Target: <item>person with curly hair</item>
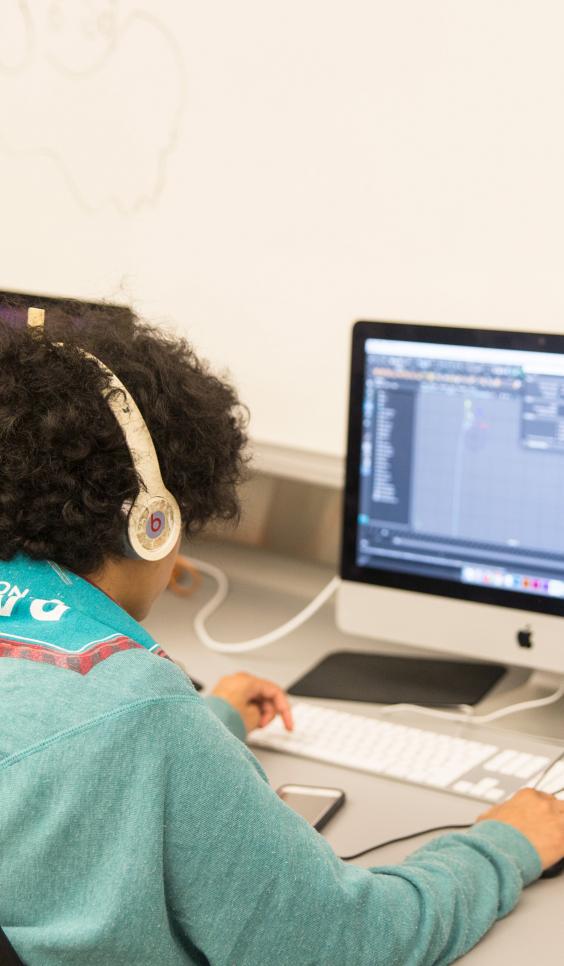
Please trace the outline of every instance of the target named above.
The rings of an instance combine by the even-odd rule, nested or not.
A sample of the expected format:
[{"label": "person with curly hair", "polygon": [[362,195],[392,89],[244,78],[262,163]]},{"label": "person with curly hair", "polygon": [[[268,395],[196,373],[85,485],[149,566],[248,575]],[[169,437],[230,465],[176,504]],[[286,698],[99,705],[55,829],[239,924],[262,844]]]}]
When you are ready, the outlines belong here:
[{"label": "person with curly hair", "polygon": [[245,468],[246,419],[233,387],[210,372],[186,343],[144,323],[127,310],[108,319],[103,308],[86,310],[79,303],[49,311],[45,335],[0,321],[0,923],[27,966],[171,966],[208,963],[220,966],[426,966],[453,962],[514,906],[523,888],[564,852],[564,808],[553,798],[530,790],[489,812],[468,833],[444,836],[419,850],[400,866],[364,870],[338,860],[326,841],[278,798],[244,741],[248,731],[279,716],[292,728],[291,710],[284,692],[274,683],[240,673],[223,679],[206,701],[139,623],[170,579],[179,543],[160,561],[136,558],[126,538],[128,513],[144,485],[106,396],[110,378],[97,359],[121,380],[138,405],[154,443],[164,483],[178,503],[186,537],[213,519],[237,519],[237,488]]}]

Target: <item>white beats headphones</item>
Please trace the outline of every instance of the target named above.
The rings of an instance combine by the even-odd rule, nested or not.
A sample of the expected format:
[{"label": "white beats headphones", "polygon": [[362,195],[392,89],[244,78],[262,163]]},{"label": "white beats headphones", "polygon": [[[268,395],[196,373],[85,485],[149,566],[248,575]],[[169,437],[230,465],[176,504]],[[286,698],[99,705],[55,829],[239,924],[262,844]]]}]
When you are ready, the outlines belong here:
[{"label": "white beats headphones", "polygon": [[[176,544],[181,532],[181,515],[177,501],[166,487],[161,476],[157,455],[150,434],[136,403],[126,388],[113,372],[94,356],[84,350],[80,350],[84,356],[95,361],[109,378],[109,387],[103,392],[107,402],[122,430],[136,471],[144,486],[128,510],[127,525],[127,537],[128,543],[135,556],[145,560],[157,561],[167,556]],[[43,331],[45,313],[43,309],[29,308],[28,313],[28,327]],[[120,393],[112,393],[117,388]]]}]

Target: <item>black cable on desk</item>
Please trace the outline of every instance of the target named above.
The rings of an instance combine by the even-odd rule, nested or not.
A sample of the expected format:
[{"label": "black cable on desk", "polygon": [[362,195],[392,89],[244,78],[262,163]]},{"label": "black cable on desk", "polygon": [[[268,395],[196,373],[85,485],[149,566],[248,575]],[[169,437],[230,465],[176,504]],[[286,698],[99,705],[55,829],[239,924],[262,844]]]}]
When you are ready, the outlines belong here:
[{"label": "black cable on desk", "polygon": [[[460,825],[450,825],[432,828],[423,830],[390,840],[381,843],[363,850],[361,852],[348,856],[341,856],[342,861],[351,861],[361,857],[371,852],[393,844],[397,844],[425,834],[432,834],[436,832],[454,830],[462,830],[470,828],[474,823]],[[536,790],[540,783],[555,765],[564,759],[564,750],[557,758],[550,762],[540,774],[531,787]],[[564,786],[552,795],[560,794],[564,790]],[[551,877],[545,873],[550,870],[545,870],[542,877]],[[556,864],[560,866],[561,862]]]},{"label": "black cable on desk", "polygon": [[425,834],[429,834],[442,831],[455,830],[462,830],[470,828],[475,823],[467,823],[469,824],[450,825],[421,830],[407,835],[390,840],[385,841],[377,845],[370,847],[350,856],[341,856],[342,861],[351,861],[363,856],[371,852],[393,844],[400,843]]},{"label": "black cable on desk", "polygon": [[[430,834],[441,831],[464,830],[472,827],[474,823],[460,825],[451,825],[427,829],[394,839],[386,841],[355,854],[348,856],[341,856],[341,861],[351,861],[361,857],[371,852],[382,848],[389,845],[400,843],[425,834]],[[540,878],[545,879],[552,878],[557,876],[564,872],[564,858],[542,872]]]}]

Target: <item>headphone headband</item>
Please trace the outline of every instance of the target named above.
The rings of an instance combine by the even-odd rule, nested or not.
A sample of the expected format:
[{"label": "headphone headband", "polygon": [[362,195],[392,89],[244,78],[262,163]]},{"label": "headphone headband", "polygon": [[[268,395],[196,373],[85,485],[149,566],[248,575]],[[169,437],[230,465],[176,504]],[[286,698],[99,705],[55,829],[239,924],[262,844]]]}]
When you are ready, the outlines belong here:
[{"label": "headphone headband", "polygon": [[[181,533],[181,515],[176,499],[167,489],[162,479],[156,451],[148,429],[136,402],[118,377],[103,363],[92,354],[79,348],[82,354],[96,363],[109,379],[109,385],[103,394],[122,431],[135,469],[144,486],[140,491],[128,512],[127,537],[129,545],[135,556],[145,560],[160,560],[172,551]],[[37,331],[44,332],[44,309],[30,308],[28,312],[28,326]]]}]

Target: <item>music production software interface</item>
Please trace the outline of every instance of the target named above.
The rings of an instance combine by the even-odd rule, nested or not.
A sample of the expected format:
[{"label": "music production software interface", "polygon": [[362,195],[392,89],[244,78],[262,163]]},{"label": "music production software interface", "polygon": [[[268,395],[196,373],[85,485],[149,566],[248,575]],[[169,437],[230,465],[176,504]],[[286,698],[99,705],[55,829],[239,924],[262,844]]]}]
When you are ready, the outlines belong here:
[{"label": "music production software interface", "polygon": [[362,421],[357,559],[358,565],[564,599],[564,354],[367,339],[365,346],[365,376]]}]

